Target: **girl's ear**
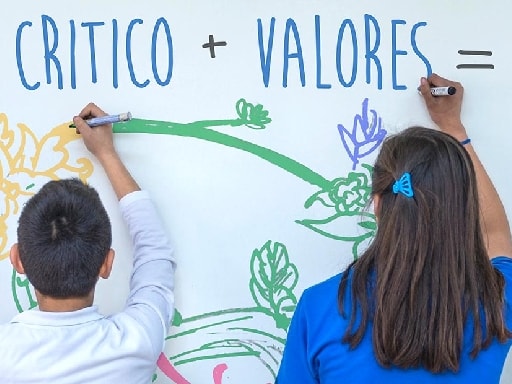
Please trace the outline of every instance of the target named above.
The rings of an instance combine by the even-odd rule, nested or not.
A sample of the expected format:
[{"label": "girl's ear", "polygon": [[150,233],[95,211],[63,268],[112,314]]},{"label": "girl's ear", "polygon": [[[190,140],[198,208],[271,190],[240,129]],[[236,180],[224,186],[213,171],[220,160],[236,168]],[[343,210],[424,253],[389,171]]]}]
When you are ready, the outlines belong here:
[{"label": "girl's ear", "polygon": [[381,196],[377,194],[376,193],[373,197],[373,205],[374,213],[376,217],[377,221],[378,221],[380,214],[380,210]]},{"label": "girl's ear", "polygon": [[24,274],[24,268],[22,263],[20,259],[19,252],[18,244],[16,243],[11,247],[10,254],[10,260],[13,267],[19,274]]}]

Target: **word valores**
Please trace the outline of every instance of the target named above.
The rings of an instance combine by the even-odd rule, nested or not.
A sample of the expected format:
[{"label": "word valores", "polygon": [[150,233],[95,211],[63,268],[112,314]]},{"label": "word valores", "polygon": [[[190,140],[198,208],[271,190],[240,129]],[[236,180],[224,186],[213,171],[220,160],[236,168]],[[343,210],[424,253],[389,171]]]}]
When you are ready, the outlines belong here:
[{"label": "word valores", "polygon": [[[66,87],[76,89],[78,84],[84,84],[90,76],[90,82],[95,83],[108,81],[113,88],[118,88],[120,83],[125,83],[127,79],[120,79],[120,73],[127,73],[131,84],[141,89],[153,83],[164,88],[172,82],[174,61],[173,42],[170,23],[162,16],[148,26],[142,19],[133,19],[123,28],[118,20],[77,22],[72,20],[60,25],[49,15],[41,15],[41,25],[36,25],[31,21],[24,21],[18,25],[16,36],[16,59],[20,82],[26,89],[34,91],[41,88],[43,82],[62,90]],[[358,61],[364,56],[366,84],[375,84],[378,89],[383,88],[383,68],[387,63],[381,60],[380,44],[381,32],[377,19],[367,13],[364,17],[364,30],[361,37],[351,19],[344,19],[339,26],[335,57],[328,60],[322,56],[321,16],[316,15],[314,19],[315,49],[315,62],[306,62],[298,24],[291,18],[287,19],[284,26],[282,52],[277,53],[274,43],[279,37],[275,34],[276,18],[271,18],[266,31],[262,19],[257,19],[258,34],[257,38],[263,86],[269,87],[271,69],[282,70],[282,86],[286,87],[294,82],[302,87],[306,86],[306,70],[314,69],[317,89],[328,89],[333,86],[322,79],[322,70],[328,67],[334,68],[340,85],[347,88],[353,86],[358,76]],[[386,59],[391,58],[392,89],[403,90],[407,87],[398,83],[398,57],[407,55],[408,51],[398,48],[397,37],[405,31],[409,34],[412,51],[425,67],[427,76],[432,72],[430,63],[417,46],[416,35],[419,29],[426,26],[426,22],[418,22],[408,29],[405,20],[391,20],[391,55],[385,55]],[[275,56],[280,53],[283,65],[277,68]],[[352,54],[347,61],[342,59],[347,51]],[[42,51],[42,56],[34,56],[34,51]],[[97,63],[110,63],[106,67]],[[151,63],[151,71],[146,70]]]},{"label": "word valores", "polygon": [[[327,65],[322,50],[323,37],[321,33],[321,23],[320,16],[316,14],[314,23],[315,41],[315,51],[316,87],[320,89],[330,89],[332,84],[324,82],[322,78],[322,69],[335,67],[335,71],[340,85],[344,87],[352,87],[357,78],[360,55],[364,56],[365,78],[367,84],[376,84],[378,89],[383,89],[383,66],[390,63],[381,62],[381,57],[391,60],[391,71],[392,88],[396,90],[404,90],[408,88],[398,83],[398,57],[407,55],[408,51],[399,48],[397,41],[399,36],[403,39],[404,32],[408,34],[412,51],[425,67],[425,75],[429,76],[432,72],[431,64],[417,46],[416,36],[419,29],[426,26],[426,22],[417,22],[408,29],[406,20],[395,19],[391,20],[391,53],[379,51],[381,42],[381,30],[377,19],[372,15],[364,14],[364,30],[361,36],[356,29],[354,22],[350,19],[344,19],[339,27],[336,45],[336,54]],[[294,19],[288,19],[284,28],[282,86],[287,88],[289,81],[291,64],[298,66],[294,72],[297,76],[301,86],[306,86],[306,56],[303,52],[299,29]],[[269,87],[273,56],[276,18],[271,18],[268,28],[266,43],[262,20],[258,18],[258,39],[263,83],[265,87]],[[403,67],[407,67],[410,63],[402,63]],[[372,68],[376,78],[372,79]],[[348,54],[348,59],[342,60]],[[360,38],[364,38],[363,44]]]}]

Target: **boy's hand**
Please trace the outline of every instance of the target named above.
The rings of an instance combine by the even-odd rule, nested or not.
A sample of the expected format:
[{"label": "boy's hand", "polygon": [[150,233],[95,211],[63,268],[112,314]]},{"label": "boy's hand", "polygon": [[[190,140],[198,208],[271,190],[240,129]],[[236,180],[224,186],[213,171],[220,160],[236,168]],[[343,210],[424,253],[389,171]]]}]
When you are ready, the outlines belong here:
[{"label": "boy's hand", "polygon": [[86,119],[108,115],[94,103],[90,103],[83,108],[79,115],[73,118],[73,122],[76,126],[76,132],[81,134],[86,148],[99,159],[102,157],[116,153],[113,142],[112,124],[106,124],[94,127],[94,128],[89,127],[85,121]]}]

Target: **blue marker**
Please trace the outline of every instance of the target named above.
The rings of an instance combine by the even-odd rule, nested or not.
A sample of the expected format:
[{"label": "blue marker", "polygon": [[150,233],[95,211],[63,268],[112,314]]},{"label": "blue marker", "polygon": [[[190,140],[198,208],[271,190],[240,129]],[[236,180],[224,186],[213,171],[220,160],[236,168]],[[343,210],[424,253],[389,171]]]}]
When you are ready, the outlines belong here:
[{"label": "blue marker", "polygon": [[[131,119],[132,117],[131,112],[126,112],[128,113],[123,113],[116,115],[109,115],[98,117],[92,118],[84,121],[91,127],[94,127],[105,124],[110,124],[127,121]],[[76,128],[75,124],[71,124],[68,128]]]}]

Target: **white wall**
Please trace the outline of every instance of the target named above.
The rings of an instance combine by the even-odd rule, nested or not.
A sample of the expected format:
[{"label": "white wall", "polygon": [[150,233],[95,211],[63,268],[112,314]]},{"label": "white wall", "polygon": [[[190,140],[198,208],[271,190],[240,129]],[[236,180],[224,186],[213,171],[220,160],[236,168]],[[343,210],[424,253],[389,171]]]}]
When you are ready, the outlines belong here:
[{"label": "white wall", "polygon": [[[391,0],[382,3],[369,1],[215,1],[81,1],[69,2],[20,0],[3,11],[0,32],[0,167],[0,237],[0,320],[5,321],[31,306],[24,280],[16,280],[6,256],[16,237],[17,208],[49,178],[77,176],[78,172],[101,192],[113,222],[117,257],[112,278],[100,283],[95,301],[106,314],[122,309],[127,290],[132,257],[127,234],[118,214],[115,198],[101,169],[66,125],[87,102],[94,101],[112,114],[129,111],[139,120],[127,125],[126,130],[168,126],[168,135],[125,133],[116,134],[116,145],[136,179],[154,196],[173,241],[179,263],[176,292],[180,323],[172,328],[157,375],[157,383],[271,383],[275,378],[293,304],[304,288],[338,272],[351,261],[358,242],[371,232],[357,224],[357,205],[349,201],[339,212],[316,203],[307,209],[304,202],[339,178],[344,189],[365,192],[365,164],[373,164],[374,150],[352,162],[338,130],[339,123],[351,132],[355,115],[362,115],[366,98],[370,123],[372,109],[382,121],[381,128],[391,134],[412,124],[431,125],[415,87],[429,69],[462,82],[465,88],[464,118],[476,149],[496,184],[509,215],[512,211],[512,195],[506,177],[511,154],[503,149],[510,136],[507,116],[511,85],[508,37],[512,35],[507,2],[436,0],[410,2]],[[261,104],[272,120],[261,130],[238,124],[237,101],[242,98],[254,106]],[[266,301],[264,279],[257,274],[259,263],[267,263],[266,276],[286,271],[291,277],[280,285],[291,293],[275,293]],[[379,138],[358,127],[356,131],[362,154]],[[215,59],[202,47],[210,35],[228,45],[215,48]],[[490,57],[462,57],[459,49],[493,51]],[[456,69],[460,63],[494,63],[494,69]],[[268,46],[272,17],[275,21],[271,55]],[[302,220],[315,220],[324,224],[300,225]],[[168,52],[172,52],[172,76],[166,81],[170,69]],[[184,379],[170,373],[171,362]],[[90,163],[75,163],[79,158],[88,158]],[[248,104],[238,110],[243,117]],[[261,43],[257,39],[260,19]]]}]

